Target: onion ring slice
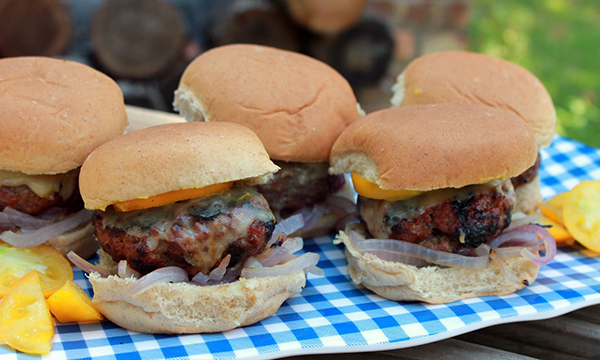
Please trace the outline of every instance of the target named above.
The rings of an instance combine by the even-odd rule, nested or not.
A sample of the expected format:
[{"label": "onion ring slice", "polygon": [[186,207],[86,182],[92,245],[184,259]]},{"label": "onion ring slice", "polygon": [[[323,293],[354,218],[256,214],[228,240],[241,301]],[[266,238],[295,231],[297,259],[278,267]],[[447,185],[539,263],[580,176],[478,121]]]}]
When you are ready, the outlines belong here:
[{"label": "onion ring slice", "polygon": [[473,269],[482,269],[486,267],[489,261],[488,255],[480,256],[467,256],[444,252],[435,250],[419,245],[402,241],[386,239],[366,239],[354,231],[350,231],[349,238],[358,250],[362,252],[384,251],[390,253],[395,253],[394,255],[390,254],[390,256],[407,256],[422,260],[437,265],[455,267],[463,267]]},{"label": "onion ring slice", "polygon": [[10,231],[3,232],[0,236],[0,240],[1,240],[15,247],[33,247],[41,244],[54,237],[74,229],[83,224],[90,221],[93,215],[93,212],[85,209],[84,209],[55,223],[42,227],[30,232],[21,234]]}]

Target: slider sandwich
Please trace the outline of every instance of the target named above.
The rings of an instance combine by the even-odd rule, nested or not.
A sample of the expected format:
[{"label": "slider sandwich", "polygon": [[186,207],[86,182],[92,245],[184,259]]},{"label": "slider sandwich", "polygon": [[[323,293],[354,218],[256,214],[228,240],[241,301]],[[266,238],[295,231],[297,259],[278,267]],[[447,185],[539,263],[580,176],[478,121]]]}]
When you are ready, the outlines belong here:
[{"label": "slider sandwich", "polygon": [[385,298],[396,300],[416,300],[432,303],[444,303],[471,297],[508,294],[529,285],[536,279],[540,265],[550,262],[556,251],[554,240],[543,227],[531,224],[532,218],[512,219],[511,215],[515,200],[515,192],[510,179],[520,174],[535,162],[537,151],[534,134],[526,123],[512,112],[479,105],[440,104],[400,107],[372,113],[354,123],[343,132],[334,145],[331,154],[331,173],[336,174],[350,172],[358,195],[357,210],[360,222],[349,224],[336,241],[345,243],[349,273],[354,283],[363,285]]},{"label": "slider sandwich", "polygon": [[65,254],[72,250],[86,258],[95,253],[98,246],[92,235],[91,212],[84,209],[78,186],[79,170],[85,159],[96,147],[124,133],[127,123],[122,93],[116,83],[105,75],[87,66],[73,62],[41,57],[0,58],[0,170],[0,239],[16,247],[32,247],[43,243],[53,247]]},{"label": "slider sandwich", "polygon": [[88,272],[94,291],[93,303],[108,319],[129,330],[151,333],[191,333],[224,331],[257,322],[273,314],[285,300],[301,291],[306,281],[305,269],[314,267],[320,256],[310,253],[298,257],[292,254],[302,248],[302,238],[287,238],[286,234],[296,230],[283,223],[275,226],[275,218],[264,198],[251,185],[267,178],[279,169],[270,160],[259,139],[251,130],[234,123],[202,123],[196,122],[161,125],[130,133],[98,147],[87,159],[81,170],[80,187],[86,208],[96,211],[93,218],[94,233],[102,248],[100,266],[92,265],[70,253],[69,258],[78,266]]},{"label": "slider sandwich", "polygon": [[[542,83],[529,71],[513,63],[481,54],[455,51],[435,53],[418,58],[409,64],[402,74],[398,76],[397,83],[393,86],[392,106],[403,106],[423,104],[448,103],[478,104],[505,109],[522,118],[532,129],[538,148],[544,148],[549,146],[554,136],[557,118],[551,97]],[[527,213],[532,211],[536,205],[542,201],[538,171],[542,162],[539,152],[535,163],[523,172],[511,178],[516,194],[516,203],[514,211]]]},{"label": "slider sandwich", "polygon": [[297,235],[302,237],[324,235],[354,212],[351,191],[344,195],[344,177],[328,175],[328,160],[332,145],[343,129],[359,118],[359,111],[355,97],[349,84],[340,74],[324,63],[300,54],[257,45],[231,45],[213,49],[201,55],[188,66],[183,75],[175,95],[174,107],[189,121],[219,122],[223,121],[239,123],[252,129],[259,137],[271,158],[281,169],[270,181],[256,187],[266,199],[278,219],[283,219],[301,213],[306,223]]}]

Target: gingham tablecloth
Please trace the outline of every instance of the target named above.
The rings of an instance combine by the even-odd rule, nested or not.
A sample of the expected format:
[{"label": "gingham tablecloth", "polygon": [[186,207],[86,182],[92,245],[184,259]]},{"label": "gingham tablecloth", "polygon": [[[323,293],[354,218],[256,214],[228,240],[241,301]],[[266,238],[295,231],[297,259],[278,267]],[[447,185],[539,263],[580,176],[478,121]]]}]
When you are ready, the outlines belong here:
[{"label": "gingham tablecloth", "polygon": [[[176,336],[139,334],[126,331],[107,321],[95,324],[57,324],[53,351],[44,359],[173,359],[180,358],[215,359],[244,358],[274,358],[298,354],[370,351],[399,348],[424,344],[500,323],[554,317],[582,307],[600,303],[600,257],[578,247],[560,248],[554,261],[542,267],[538,279],[530,286],[512,295],[475,298],[443,305],[429,305],[384,300],[365,289],[357,289],[349,280],[342,246],[332,245],[332,236],[305,240],[305,250],[321,254],[320,267],[326,272],[324,277],[310,276],[306,287],[301,294],[288,300],[274,316],[252,326],[217,334]],[[600,180],[600,151],[562,137],[556,137],[551,147],[542,151],[542,193],[545,198],[570,189],[582,180],[595,179]],[[18,353],[0,344],[0,359],[24,359],[37,357]],[[91,286],[80,270],[75,269],[75,281],[91,294]]]}]

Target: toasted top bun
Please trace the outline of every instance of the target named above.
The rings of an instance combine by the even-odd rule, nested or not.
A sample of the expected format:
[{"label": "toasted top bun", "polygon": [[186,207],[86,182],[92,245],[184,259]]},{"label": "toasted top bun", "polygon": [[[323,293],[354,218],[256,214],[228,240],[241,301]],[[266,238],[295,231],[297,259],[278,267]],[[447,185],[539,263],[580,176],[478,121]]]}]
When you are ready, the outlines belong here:
[{"label": "toasted top bun", "polygon": [[64,173],[80,166],[88,155],[98,146],[122,134],[127,126],[127,120],[122,92],[114,81],[105,75],[87,66],[74,62],[41,57],[19,57],[0,59],[0,138],[0,170],[16,171],[28,174],[53,174]]},{"label": "toasted top bun", "polygon": [[529,71],[511,62],[481,54],[457,51],[455,52],[441,52],[421,57],[411,62],[398,78],[398,82],[394,87],[395,94],[391,104],[395,106],[441,103],[475,103],[508,109],[525,120],[533,129],[538,147],[548,147],[554,135],[557,119],[551,97],[542,83]]},{"label": "toasted top bun", "polygon": [[224,121],[238,123],[249,127],[259,136],[271,158],[284,161],[307,162],[324,162],[328,160],[331,147],[342,130],[359,117],[356,99],[349,84],[340,74],[324,63],[301,54],[255,45],[230,45],[213,49],[201,55],[188,66],[183,75],[175,95],[174,107],[189,121]]},{"label": "toasted top bun", "polygon": [[325,1],[319,0],[287,0],[286,2],[288,9],[294,20],[303,25],[316,32],[328,34],[333,34],[348,28],[355,24],[359,19],[367,0],[329,0]]},{"label": "toasted top bun", "polygon": [[353,172],[376,183],[381,189],[396,190],[413,190],[426,191],[441,188],[459,188],[467,185],[483,183],[496,179],[506,179],[519,175],[535,163],[537,150],[533,133],[527,124],[512,112],[480,105],[454,104],[436,104],[393,108],[372,113],[354,123],[343,132],[332,148],[330,172],[334,174]]},{"label": "toasted top bun", "polygon": [[257,136],[249,129],[241,125],[230,123],[201,123],[196,122],[160,125],[129,133],[100,146],[88,158],[80,171],[80,191],[87,209],[103,209],[114,203],[153,196],[183,189],[201,188],[209,185],[263,176],[276,172],[279,168],[270,161],[269,157]]}]

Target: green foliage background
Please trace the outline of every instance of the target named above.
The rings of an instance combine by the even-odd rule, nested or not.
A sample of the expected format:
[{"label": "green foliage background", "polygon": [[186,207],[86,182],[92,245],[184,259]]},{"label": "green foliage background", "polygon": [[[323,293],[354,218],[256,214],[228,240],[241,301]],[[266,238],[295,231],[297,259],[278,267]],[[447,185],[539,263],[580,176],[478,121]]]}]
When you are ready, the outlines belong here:
[{"label": "green foliage background", "polygon": [[503,58],[521,65],[539,77],[551,94],[557,111],[558,121],[557,133],[599,148],[600,148],[600,0],[473,0],[470,34],[472,50]]}]

